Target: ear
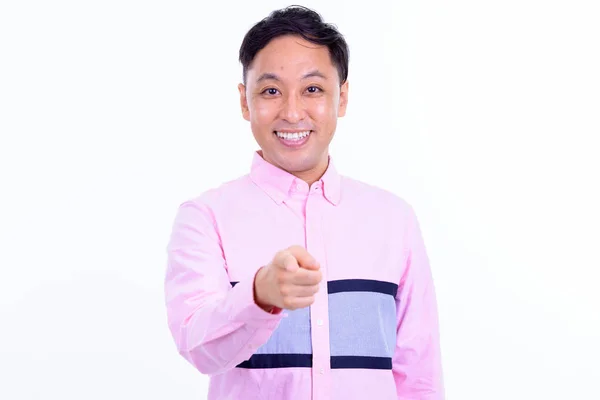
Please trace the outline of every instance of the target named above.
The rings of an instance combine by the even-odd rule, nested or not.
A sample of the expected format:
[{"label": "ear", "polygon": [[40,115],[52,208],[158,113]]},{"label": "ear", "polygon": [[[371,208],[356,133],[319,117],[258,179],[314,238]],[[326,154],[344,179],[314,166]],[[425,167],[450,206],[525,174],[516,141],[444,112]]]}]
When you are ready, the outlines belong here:
[{"label": "ear", "polygon": [[250,116],[247,99],[246,94],[246,87],[241,82],[238,86],[238,90],[240,95],[240,104],[242,112],[242,115],[245,120],[250,121]]},{"label": "ear", "polygon": [[345,81],[340,88],[340,94],[338,110],[338,117],[343,117],[344,115],[345,117],[348,100],[348,93],[349,85],[348,81]]}]

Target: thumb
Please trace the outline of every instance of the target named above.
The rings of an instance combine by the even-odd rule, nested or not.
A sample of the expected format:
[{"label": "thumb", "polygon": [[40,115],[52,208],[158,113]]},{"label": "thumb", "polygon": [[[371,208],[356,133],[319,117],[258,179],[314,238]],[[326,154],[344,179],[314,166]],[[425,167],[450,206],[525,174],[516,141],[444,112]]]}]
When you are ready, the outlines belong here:
[{"label": "thumb", "polygon": [[274,263],[277,267],[284,269],[290,272],[295,272],[299,269],[299,265],[296,259],[292,253],[286,250],[279,252],[275,258]]}]

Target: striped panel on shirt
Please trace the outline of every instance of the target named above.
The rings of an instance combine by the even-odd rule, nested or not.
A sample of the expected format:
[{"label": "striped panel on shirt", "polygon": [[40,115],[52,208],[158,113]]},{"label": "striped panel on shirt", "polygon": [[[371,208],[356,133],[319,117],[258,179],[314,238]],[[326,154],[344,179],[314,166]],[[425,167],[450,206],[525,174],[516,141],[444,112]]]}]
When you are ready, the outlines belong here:
[{"label": "striped panel on shirt", "polygon": [[[331,369],[391,369],[396,342],[396,305],[395,301],[398,285],[390,282],[360,279],[328,281],[328,294],[331,364]],[[312,368],[312,351],[310,317],[310,307],[285,312],[289,315],[282,319],[278,327],[267,342],[248,360],[236,367],[256,369],[296,367]],[[238,282],[231,282],[233,287]]]}]

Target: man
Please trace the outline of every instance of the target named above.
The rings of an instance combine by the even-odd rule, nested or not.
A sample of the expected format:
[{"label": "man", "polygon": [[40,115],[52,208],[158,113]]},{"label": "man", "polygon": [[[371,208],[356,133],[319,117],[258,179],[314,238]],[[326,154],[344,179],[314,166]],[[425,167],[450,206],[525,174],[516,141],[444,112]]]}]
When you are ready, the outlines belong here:
[{"label": "man", "polygon": [[338,117],[344,116],[348,100],[348,48],[341,34],[312,11],[298,6],[276,11],[254,26],[243,40],[239,54],[243,69],[243,83],[239,87],[241,109],[259,146],[248,175],[226,183],[180,205],[168,247],[168,266],[165,289],[169,326],[180,354],[202,373],[210,376],[209,399],[335,399],[444,399],[435,294],[428,259],[416,217],[410,205],[393,194],[338,174],[328,153]]}]

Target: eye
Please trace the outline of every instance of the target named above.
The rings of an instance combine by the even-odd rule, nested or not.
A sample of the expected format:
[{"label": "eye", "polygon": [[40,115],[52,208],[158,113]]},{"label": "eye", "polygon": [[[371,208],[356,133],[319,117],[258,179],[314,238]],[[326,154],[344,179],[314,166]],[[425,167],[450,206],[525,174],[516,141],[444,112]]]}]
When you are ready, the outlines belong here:
[{"label": "eye", "polygon": [[263,94],[267,94],[273,96],[277,94],[278,92],[278,90],[274,88],[267,88],[261,93]]},{"label": "eye", "polygon": [[311,86],[307,88],[307,91],[310,93],[317,93],[321,91],[322,91],[319,87],[313,86]]}]

